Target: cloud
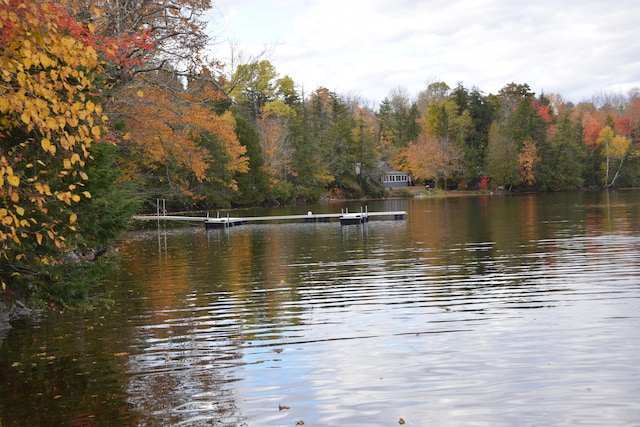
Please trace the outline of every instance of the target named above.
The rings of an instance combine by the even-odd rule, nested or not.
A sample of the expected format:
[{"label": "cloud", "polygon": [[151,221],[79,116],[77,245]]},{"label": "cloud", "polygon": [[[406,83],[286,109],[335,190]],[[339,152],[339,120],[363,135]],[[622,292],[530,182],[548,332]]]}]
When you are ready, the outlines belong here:
[{"label": "cloud", "polygon": [[602,91],[627,90],[640,84],[640,35],[635,21],[640,14],[640,5],[634,0],[624,0],[613,6],[597,0],[542,0],[535,2],[500,0],[433,0],[425,1],[393,0],[330,0],[262,2],[257,0],[217,1],[218,8],[225,17],[226,32],[248,50],[257,50],[269,44],[277,45],[271,61],[281,75],[287,74],[308,91],[322,85],[340,93],[353,93],[378,102],[396,88],[405,86],[414,96],[435,78],[454,86],[461,81],[465,87],[477,87],[487,93],[495,93],[509,82],[527,83],[537,92],[558,93],[577,103]]}]

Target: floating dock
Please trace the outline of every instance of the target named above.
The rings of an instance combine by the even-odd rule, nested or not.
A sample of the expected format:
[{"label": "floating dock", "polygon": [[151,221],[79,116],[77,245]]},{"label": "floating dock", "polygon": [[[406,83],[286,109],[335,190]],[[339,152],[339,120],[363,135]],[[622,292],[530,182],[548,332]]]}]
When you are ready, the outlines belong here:
[{"label": "floating dock", "polygon": [[204,223],[206,229],[220,229],[252,223],[277,222],[303,222],[307,223],[330,222],[334,220],[339,220],[342,225],[361,224],[369,221],[370,217],[385,219],[404,220],[407,214],[407,211],[397,211],[375,212],[362,211],[354,213],[349,213],[347,209],[340,213],[316,214],[309,212],[307,214],[287,215],[261,216],[238,217],[224,216],[217,215],[216,217],[165,215],[148,215],[134,216],[133,219],[147,221],[158,221],[162,220],[175,221],[197,222]]}]

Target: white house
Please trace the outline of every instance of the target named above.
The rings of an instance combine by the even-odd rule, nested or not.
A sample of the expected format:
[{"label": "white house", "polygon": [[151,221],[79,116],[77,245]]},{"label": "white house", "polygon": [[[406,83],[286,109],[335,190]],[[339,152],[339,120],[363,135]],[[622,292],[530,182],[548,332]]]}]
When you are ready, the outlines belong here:
[{"label": "white house", "polygon": [[404,172],[396,170],[392,168],[385,163],[381,164],[382,176],[382,182],[385,188],[391,188],[406,187],[414,184],[410,175]]}]

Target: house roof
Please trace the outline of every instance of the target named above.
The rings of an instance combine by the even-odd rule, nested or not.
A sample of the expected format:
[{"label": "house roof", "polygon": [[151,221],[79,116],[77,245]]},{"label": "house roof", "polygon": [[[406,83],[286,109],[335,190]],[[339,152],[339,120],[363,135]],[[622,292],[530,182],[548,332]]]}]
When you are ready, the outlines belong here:
[{"label": "house roof", "polygon": [[385,174],[388,175],[408,175],[407,173],[400,171],[397,170],[388,165],[386,162],[380,162],[380,167]]}]

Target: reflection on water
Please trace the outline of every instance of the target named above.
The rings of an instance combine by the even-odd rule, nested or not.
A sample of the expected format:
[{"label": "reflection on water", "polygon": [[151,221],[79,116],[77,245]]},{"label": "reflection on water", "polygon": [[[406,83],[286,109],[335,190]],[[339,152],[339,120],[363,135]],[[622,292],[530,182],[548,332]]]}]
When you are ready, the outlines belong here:
[{"label": "reflection on water", "polygon": [[[343,227],[336,223],[255,225],[206,232],[196,227],[134,233],[128,236],[127,251],[107,284],[116,303],[114,310],[77,316],[53,314],[34,321],[21,321],[9,332],[0,351],[0,426],[23,425],[26,418],[34,425],[265,426],[295,425],[299,421],[316,426],[395,426],[401,417],[411,426],[640,425],[640,368],[638,362],[640,339],[640,222],[638,192],[563,194],[400,200],[369,203],[369,210],[408,210],[407,221],[373,221],[365,225]],[[340,210],[341,205],[313,207],[314,212]]]}]

